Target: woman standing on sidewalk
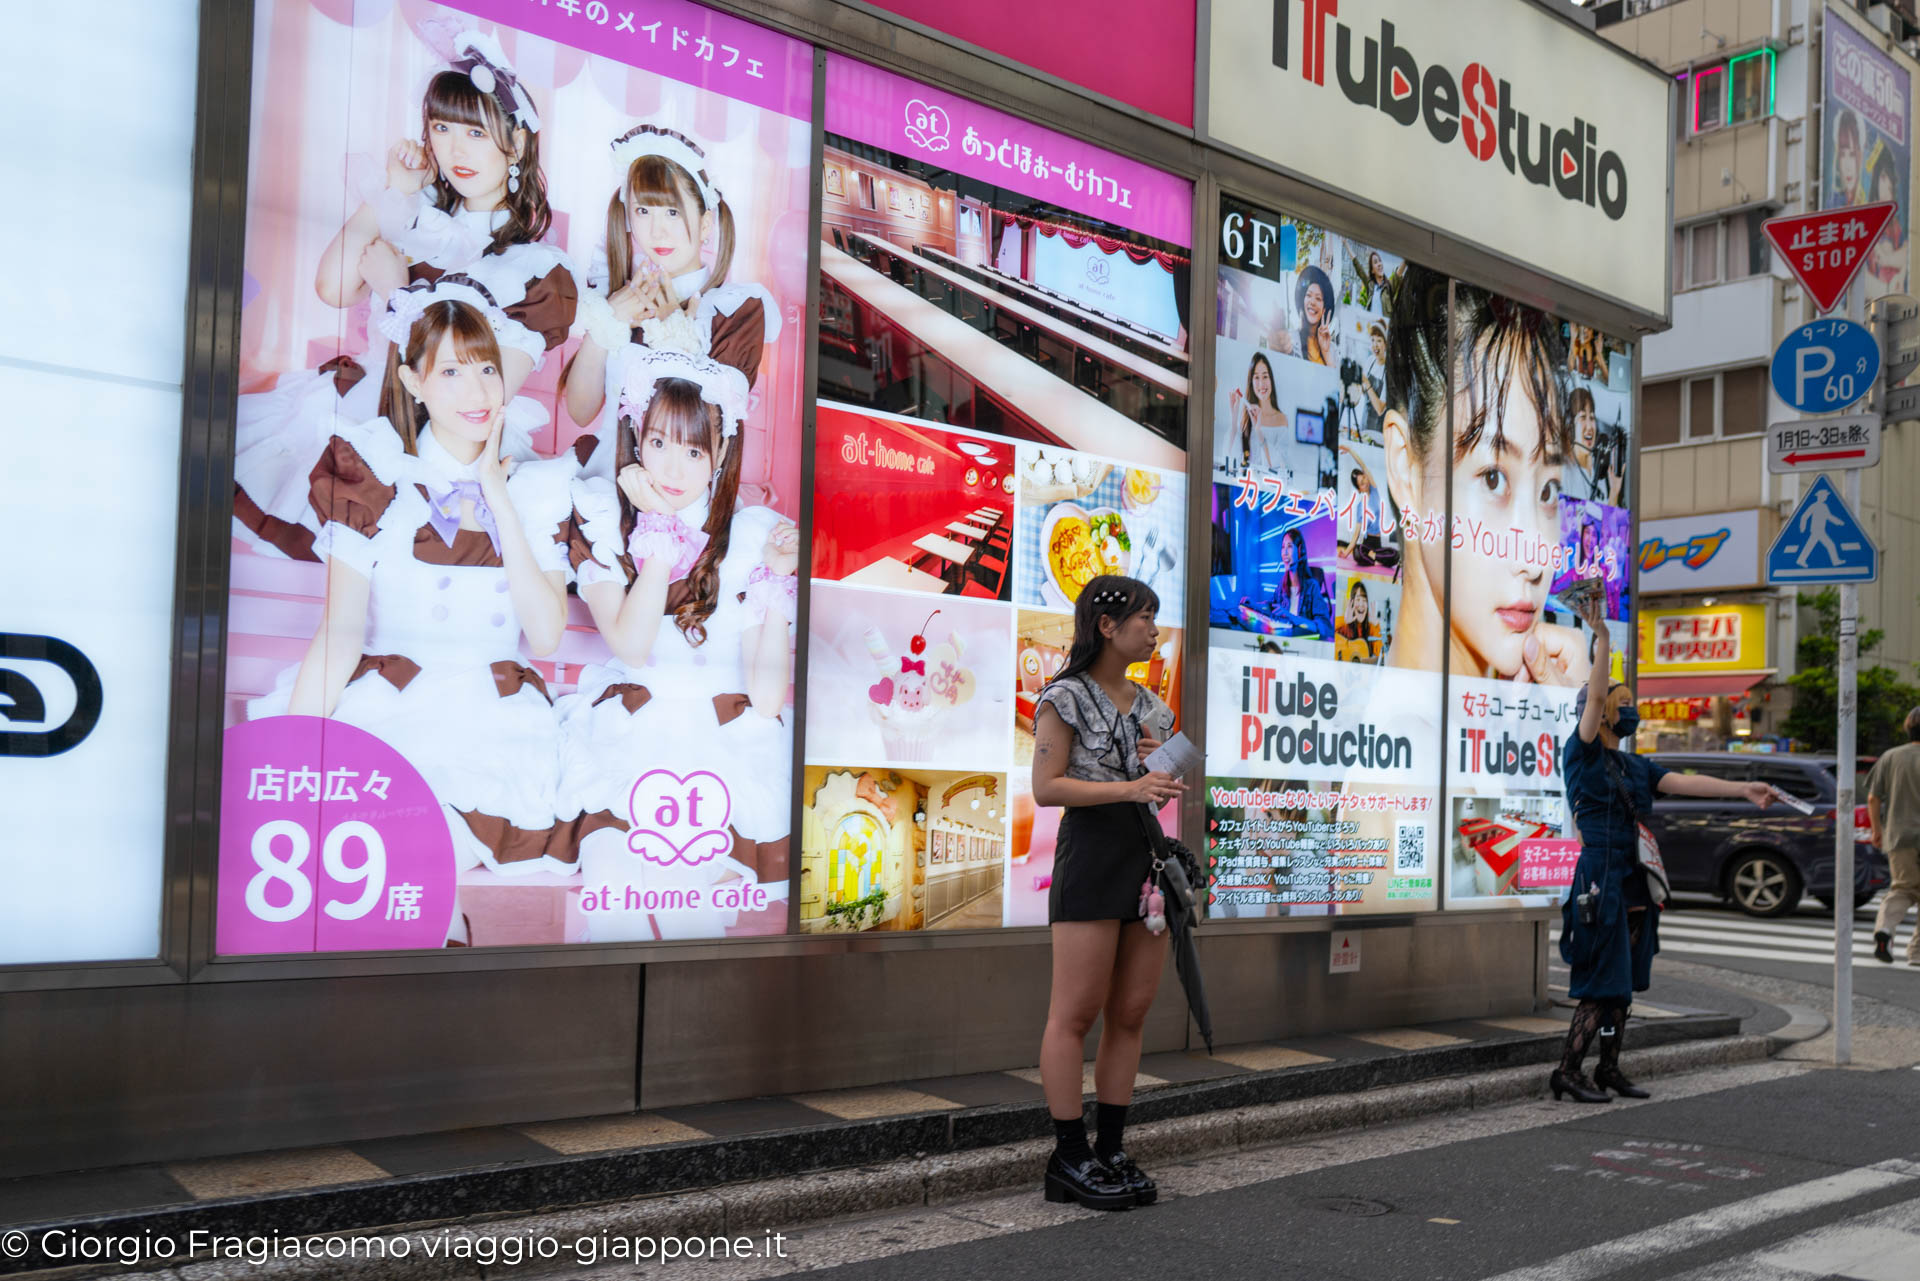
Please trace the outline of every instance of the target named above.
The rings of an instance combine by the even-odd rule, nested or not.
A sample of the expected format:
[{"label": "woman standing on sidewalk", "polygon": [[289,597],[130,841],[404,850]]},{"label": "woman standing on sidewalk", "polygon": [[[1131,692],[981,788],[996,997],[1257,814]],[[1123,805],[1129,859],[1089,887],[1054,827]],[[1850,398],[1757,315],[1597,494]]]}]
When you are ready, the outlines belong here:
[{"label": "woman standing on sidewalk", "polygon": [[[1702,775],[1674,773],[1620,747],[1630,741],[1640,720],[1628,686],[1610,682],[1610,638],[1596,598],[1585,615],[1594,637],[1591,672],[1577,699],[1578,724],[1564,748],[1565,787],[1583,845],[1564,908],[1560,953],[1571,969],[1569,995],[1580,1002],[1572,1018],[1561,1065],[1551,1073],[1549,1084],[1556,1101],[1567,1094],[1579,1102],[1609,1102],[1608,1090],[1627,1098],[1649,1097],[1623,1074],[1618,1064],[1633,992],[1649,987],[1651,960],[1658,951],[1656,908],[1637,857],[1639,820],[1650,812],[1655,792],[1688,797],[1744,799],[1763,809],[1775,799],[1772,787],[1758,782],[1739,784]],[[1598,1065],[1591,1081],[1581,1068],[1587,1051],[1599,1039]]]},{"label": "woman standing on sidewalk", "polygon": [[[1147,827],[1154,809],[1182,793],[1185,784],[1171,774],[1147,771],[1143,763],[1172,728],[1175,715],[1156,696],[1127,679],[1128,666],[1149,660],[1157,644],[1157,596],[1136,579],[1105,575],[1090,580],[1078,598],[1068,662],[1040,696],[1036,712],[1033,790],[1036,805],[1063,806],[1049,902],[1053,955],[1051,1001],[1040,1057],[1042,1080],[1058,1143],[1045,1174],[1045,1197],[1105,1210],[1152,1203],[1158,1189],[1121,1148],[1124,1120],[1140,1058],[1144,1025],[1165,962],[1165,935],[1149,932],[1142,918],[1143,891],[1153,858]],[[1105,1017],[1095,1065],[1098,1147],[1089,1145],[1084,1119],[1082,1068],[1085,1039],[1096,1017]]]}]

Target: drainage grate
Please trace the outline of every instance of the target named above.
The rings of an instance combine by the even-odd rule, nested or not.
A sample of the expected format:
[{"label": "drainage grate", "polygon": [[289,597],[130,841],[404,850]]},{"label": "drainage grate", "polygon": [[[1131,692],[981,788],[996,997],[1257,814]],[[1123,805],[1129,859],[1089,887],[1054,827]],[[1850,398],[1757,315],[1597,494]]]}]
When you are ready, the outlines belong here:
[{"label": "drainage grate", "polygon": [[1393,1206],[1377,1200],[1353,1197],[1304,1198],[1302,1204],[1307,1207],[1349,1217],[1377,1217],[1392,1213]]}]

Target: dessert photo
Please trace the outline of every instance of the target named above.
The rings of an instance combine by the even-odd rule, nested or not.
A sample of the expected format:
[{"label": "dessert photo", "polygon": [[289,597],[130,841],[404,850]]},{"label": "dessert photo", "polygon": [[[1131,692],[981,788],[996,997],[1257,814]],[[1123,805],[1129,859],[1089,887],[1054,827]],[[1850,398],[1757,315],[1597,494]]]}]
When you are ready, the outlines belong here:
[{"label": "dessert photo", "polygon": [[816,582],[809,628],[812,660],[808,690],[808,752],[811,762],[935,763],[964,767],[1000,767],[1007,759],[1012,718],[1012,610],[990,603],[868,591]]}]

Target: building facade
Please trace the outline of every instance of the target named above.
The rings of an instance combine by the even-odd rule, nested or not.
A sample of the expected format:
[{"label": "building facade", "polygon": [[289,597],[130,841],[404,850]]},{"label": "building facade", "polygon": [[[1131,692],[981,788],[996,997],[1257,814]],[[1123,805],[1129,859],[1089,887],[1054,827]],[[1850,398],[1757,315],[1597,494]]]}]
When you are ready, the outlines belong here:
[{"label": "building facade", "polygon": [[[1779,744],[1801,627],[1812,622],[1791,590],[1764,587],[1765,551],[1813,477],[1768,475],[1762,436],[1768,423],[1801,417],[1773,395],[1767,369],[1777,343],[1817,312],[1761,232],[1766,218],[1889,198],[1899,207],[1841,312],[1863,320],[1872,298],[1913,292],[1912,143],[1920,31],[1912,4],[1838,0],[1622,0],[1594,7],[1600,35],[1672,74],[1678,89],[1671,259],[1674,325],[1643,346],[1641,538],[1643,748]],[[1920,423],[1887,428],[1882,463],[1863,474],[1861,517],[1881,548],[1881,578],[1859,590],[1862,628],[1884,628],[1885,642],[1862,662],[1883,662],[1911,681],[1920,664],[1920,493],[1911,482],[1920,467]]]},{"label": "building facade", "polygon": [[[1132,671],[1154,733],[1181,732],[1204,764],[1158,821],[1209,859],[1204,957],[1217,1043],[1530,1010],[1547,1000],[1547,941],[1574,845],[1559,765],[1596,618],[1630,655],[1639,343],[1667,323],[1671,85],[1560,0],[1114,3],[871,6],[823,0],[442,0],[120,0],[121,23],[80,7],[32,9],[26,95],[65,104],[78,66],[156,106],[129,118],[99,95],[49,113],[25,160],[50,202],[8,208],[31,297],[0,332],[3,579],[0,643],[0,1176],[170,1159],[1022,1067],[1032,1061],[1048,998],[1049,898],[1060,817],[1032,797],[1033,718],[1098,573],[1139,579],[1157,634]],[[1153,1051],[1197,1037],[1170,981],[1145,1033]],[[1082,727],[1088,750],[1131,763],[1118,716]],[[1332,968],[1333,942],[1362,929],[1365,965]],[[1604,441],[1560,411],[1577,402],[1608,424]],[[1495,360],[1449,360],[1456,334]]]}]

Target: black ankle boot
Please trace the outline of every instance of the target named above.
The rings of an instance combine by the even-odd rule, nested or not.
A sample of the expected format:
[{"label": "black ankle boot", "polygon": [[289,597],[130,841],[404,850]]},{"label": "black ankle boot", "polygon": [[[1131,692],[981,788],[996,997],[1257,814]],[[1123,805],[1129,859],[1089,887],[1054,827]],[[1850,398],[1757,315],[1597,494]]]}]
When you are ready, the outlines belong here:
[{"label": "black ankle boot", "polygon": [[1138,1205],[1152,1205],[1157,1199],[1157,1185],[1154,1180],[1145,1174],[1124,1151],[1116,1150],[1101,1155],[1101,1159],[1118,1179],[1131,1190]]},{"label": "black ankle boot", "polygon": [[1874,960],[1884,963],[1891,964],[1895,961],[1890,949],[1893,937],[1890,933],[1876,932],[1874,936]]},{"label": "black ankle boot", "polygon": [[1596,1069],[1592,1079],[1596,1085],[1621,1097],[1640,1099],[1650,1098],[1649,1092],[1637,1086],[1626,1077],[1617,1066],[1603,1066]]},{"label": "black ankle boot", "polygon": [[1612,1097],[1598,1088],[1579,1071],[1569,1072],[1562,1069],[1555,1069],[1550,1076],[1550,1086],[1554,1099],[1559,1102],[1563,1095],[1570,1095],[1576,1102],[1589,1103],[1609,1103]]},{"label": "black ankle boot", "polygon": [[1047,1166],[1044,1179],[1044,1198],[1050,1202],[1076,1202],[1088,1208],[1103,1210],[1125,1210],[1136,1204],[1136,1195],[1133,1189],[1101,1161],[1089,1153],[1085,1158],[1069,1159],[1056,1151]]}]

